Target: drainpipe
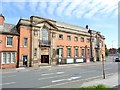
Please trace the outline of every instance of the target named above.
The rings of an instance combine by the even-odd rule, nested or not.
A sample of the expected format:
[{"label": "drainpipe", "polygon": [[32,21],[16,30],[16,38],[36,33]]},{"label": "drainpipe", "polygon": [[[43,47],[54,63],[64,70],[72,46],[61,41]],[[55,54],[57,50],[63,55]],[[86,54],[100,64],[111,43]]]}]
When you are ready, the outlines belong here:
[{"label": "drainpipe", "polygon": [[20,35],[18,36],[18,40],[17,53],[17,61],[16,68],[19,68],[19,58],[20,46],[19,48],[20,44],[19,46],[20,42]]},{"label": "drainpipe", "polygon": [[32,67],[32,21],[33,21],[31,16],[30,18],[30,56],[29,67]]}]

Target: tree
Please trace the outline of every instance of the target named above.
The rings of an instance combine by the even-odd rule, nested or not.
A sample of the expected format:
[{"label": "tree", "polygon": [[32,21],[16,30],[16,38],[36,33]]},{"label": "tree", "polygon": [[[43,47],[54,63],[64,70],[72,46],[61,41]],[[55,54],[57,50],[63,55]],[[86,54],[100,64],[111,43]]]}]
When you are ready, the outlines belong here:
[{"label": "tree", "polygon": [[118,51],[120,54],[120,48],[119,46]]},{"label": "tree", "polygon": [[106,44],[105,47],[105,55],[108,56],[108,50]]}]

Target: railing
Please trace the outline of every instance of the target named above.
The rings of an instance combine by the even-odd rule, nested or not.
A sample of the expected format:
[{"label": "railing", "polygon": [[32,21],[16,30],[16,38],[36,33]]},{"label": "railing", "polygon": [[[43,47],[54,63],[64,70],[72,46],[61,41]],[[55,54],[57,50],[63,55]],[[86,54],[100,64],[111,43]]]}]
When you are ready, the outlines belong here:
[{"label": "railing", "polygon": [[50,46],[51,43],[50,40],[40,40],[40,41],[39,45],[42,46]]}]

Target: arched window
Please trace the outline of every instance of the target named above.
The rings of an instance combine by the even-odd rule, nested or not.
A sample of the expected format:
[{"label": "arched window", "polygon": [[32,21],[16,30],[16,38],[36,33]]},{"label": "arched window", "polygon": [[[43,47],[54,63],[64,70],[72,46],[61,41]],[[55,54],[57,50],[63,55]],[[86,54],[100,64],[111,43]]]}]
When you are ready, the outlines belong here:
[{"label": "arched window", "polygon": [[42,33],[42,40],[44,41],[48,41],[48,33],[49,35],[48,28],[45,26],[44,25],[41,31]]}]

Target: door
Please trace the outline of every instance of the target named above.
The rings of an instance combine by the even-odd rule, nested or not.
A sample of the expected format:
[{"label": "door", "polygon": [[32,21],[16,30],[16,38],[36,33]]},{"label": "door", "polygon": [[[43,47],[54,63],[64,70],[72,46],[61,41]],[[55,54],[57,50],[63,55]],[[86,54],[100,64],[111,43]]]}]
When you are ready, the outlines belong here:
[{"label": "door", "polygon": [[25,59],[27,59],[28,61],[27,55],[23,55],[22,57],[23,63],[24,66],[25,64]]},{"label": "door", "polygon": [[41,55],[41,63],[49,63],[49,55]]}]

